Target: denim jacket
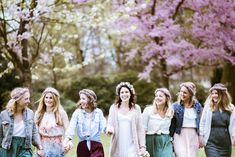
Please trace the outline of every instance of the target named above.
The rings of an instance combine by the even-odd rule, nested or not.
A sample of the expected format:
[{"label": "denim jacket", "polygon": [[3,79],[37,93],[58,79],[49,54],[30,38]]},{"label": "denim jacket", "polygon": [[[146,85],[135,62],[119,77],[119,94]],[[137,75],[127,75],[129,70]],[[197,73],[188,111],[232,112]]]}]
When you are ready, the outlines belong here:
[{"label": "denim jacket", "polygon": [[[14,117],[13,113],[6,109],[7,110],[2,111],[0,115],[0,143],[1,143],[0,147],[7,149],[10,149],[13,135],[14,121]],[[32,144],[37,147],[39,147],[41,144],[38,132],[36,128],[36,126],[34,122],[34,114],[32,110],[28,108],[26,108],[23,112],[23,119],[25,126],[25,136],[26,134],[25,141],[25,148],[31,148]]]},{"label": "denim jacket", "polygon": [[[181,132],[182,127],[183,123],[184,111],[185,108],[184,105],[177,102],[176,102],[172,104],[174,111],[174,117],[172,119],[170,129],[170,134],[173,138],[174,133],[180,134]],[[193,107],[195,109],[197,117],[196,115],[196,130],[199,136],[199,127],[200,121],[201,109],[201,105],[198,101],[196,102],[195,103]]]},{"label": "denim jacket", "polygon": [[77,130],[77,134],[80,140],[80,142],[85,140],[90,141],[92,141],[101,142],[100,135],[105,132],[106,126],[106,120],[101,109],[97,108],[93,110],[91,113],[91,119],[92,119],[90,128],[89,130],[90,134],[88,137],[86,134],[87,129],[88,129],[86,125],[87,121],[87,118],[86,118],[88,114],[85,110],[81,109],[79,109],[75,110],[70,121],[69,127],[67,128],[65,136],[71,140],[75,133],[75,127]]}]

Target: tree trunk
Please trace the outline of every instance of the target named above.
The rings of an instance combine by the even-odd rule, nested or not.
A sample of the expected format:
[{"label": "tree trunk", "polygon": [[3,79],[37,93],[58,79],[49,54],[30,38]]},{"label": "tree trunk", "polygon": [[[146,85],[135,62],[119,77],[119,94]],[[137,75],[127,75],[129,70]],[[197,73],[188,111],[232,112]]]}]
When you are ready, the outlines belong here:
[{"label": "tree trunk", "polygon": [[167,64],[165,59],[161,59],[160,61],[161,67],[162,81],[163,87],[168,88],[169,88],[169,76],[167,74]]},{"label": "tree trunk", "polygon": [[213,77],[211,79],[211,84],[214,85],[215,83],[219,83],[220,82],[222,78],[223,70],[222,68],[216,67],[213,71]]},{"label": "tree trunk", "polygon": [[231,95],[231,96],[233,99],[233,105],[235,102],[235,65],[233,65],[229,63],[228,63],[224,66],[221,82],[224,83],[228,88],[228,90]]}]

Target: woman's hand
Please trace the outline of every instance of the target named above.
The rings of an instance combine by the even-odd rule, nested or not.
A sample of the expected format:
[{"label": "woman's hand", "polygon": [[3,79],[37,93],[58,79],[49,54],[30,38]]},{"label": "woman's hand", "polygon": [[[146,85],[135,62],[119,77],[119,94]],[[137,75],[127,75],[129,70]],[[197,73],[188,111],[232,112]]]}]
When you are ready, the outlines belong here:
[{"label": "woman's hand", "polygon": [[148,151],[145,151],[147,150],[143,147],[140,149],[139,156],[144,157],[150,157],[150,153],[149,155]]},{"label": "woman's hand", "polygon": [[201,148],[205,146],[204,139],[203,141],[203,136],[199,136],[199,148]]},{"label": "woman's hand", "polygon": [[64,152],[67,154],[69,150],[71,150],[73,146],[73,144],[71,140],[70,140],[64,143]]},{"label": "woman's hand", "polygon": [[107,135],[111,135],[115,132],[114,131],[113,127],[107,127],[106,132]]},{"label": "woman's hand", "polygon": [[37,153],[39,157],[44,157],[44,152],[42,148],[43,147],[39,147],[37,150]]}]

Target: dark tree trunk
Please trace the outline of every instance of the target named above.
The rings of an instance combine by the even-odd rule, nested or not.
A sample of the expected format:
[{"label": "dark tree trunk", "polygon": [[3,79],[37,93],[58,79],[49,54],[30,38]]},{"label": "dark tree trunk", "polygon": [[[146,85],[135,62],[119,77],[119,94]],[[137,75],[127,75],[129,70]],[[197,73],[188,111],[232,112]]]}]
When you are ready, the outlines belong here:
[{"label": "dark tree trunk", "polygon": [[233,100],[233,103],[235,103],[235,65],[233,65],[229,63],[228,63],[224,66],[223,70],[221,82],[225,84],[228,88],[229,93],[230,93]]}]

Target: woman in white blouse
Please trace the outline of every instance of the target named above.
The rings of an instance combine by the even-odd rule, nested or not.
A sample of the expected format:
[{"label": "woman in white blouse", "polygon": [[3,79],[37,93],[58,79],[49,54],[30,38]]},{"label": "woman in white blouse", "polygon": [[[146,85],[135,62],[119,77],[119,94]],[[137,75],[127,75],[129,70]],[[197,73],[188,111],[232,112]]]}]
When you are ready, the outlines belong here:
[{"label": "woman in white blouse", "polygon": [[172,157],[173,153],[173,148],[170,135],[169,134],[169,129],[173,115],[173,110],[171,107],[171,96],[169,91],[165,88],[157,88],[155,92],[155,97],[153,101],[153,105],[149,106],[146,107],[143,112],[143,121],[144,127],[146,134],[146,143],[147,151],[149,152],[150,156],[151,157]]}]

